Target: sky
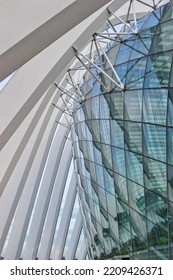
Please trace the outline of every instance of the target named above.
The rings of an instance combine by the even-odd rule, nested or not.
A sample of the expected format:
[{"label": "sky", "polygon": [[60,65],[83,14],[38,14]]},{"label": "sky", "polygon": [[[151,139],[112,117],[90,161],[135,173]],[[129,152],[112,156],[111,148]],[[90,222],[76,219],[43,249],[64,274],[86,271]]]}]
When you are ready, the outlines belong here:
[{"label": "sky", "polygon": [[13,72],[11,75],[10,75],[2,81],[0,83],[0,92],[3,88],[14,74]]}]

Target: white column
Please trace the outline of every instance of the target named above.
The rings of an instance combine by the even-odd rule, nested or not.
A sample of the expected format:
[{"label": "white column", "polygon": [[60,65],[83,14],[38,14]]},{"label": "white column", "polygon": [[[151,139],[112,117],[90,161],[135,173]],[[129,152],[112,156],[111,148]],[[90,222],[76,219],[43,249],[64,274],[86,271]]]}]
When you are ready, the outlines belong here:
[{"label": "white column", "polygon": [[67,260],[71,260],[74,259],[75,255],[75,254],[77,247],[81,232],[82,228],[82,219],[80,209],[79,209],[76,220],[74,228],[69,245],[67,252],[66,257]]},{"label": "white column", "polygon": [[13,2],[9,5],[5,3],[1,5],[0,22],[1,29],[0,36],[2,44],[0,50],[0,63],[1,67],[0,72],[0,80],[2,80],[46,48],[54,42],[97,10],[110,1],[111,0],[101,0],[97,1],[89,0],[75,0],[53,1],[44,0],[44,2],[40,0],[34,1],[29,1],[13,0]]},{"label": "white column", "polygon": [[[21,123],[23,119],[27,116],[34,106],[42,96],[43,94],[55,80],[58,84],[70,66],[74,58],[74,51],[72,47],[74,45],[79,50],[84,47],[95,31],[99,29],[101,25],[105,22],[109,14],[106,8],[104,8],[88,18],[47,48],[33,59],[24,65],[17,71],[8,85],[8,87],[5,87],[1,94],[0,111],[0,131],[1,135],[0,142],[0,150],[7,142]],[[122,0],[111,3],[111,10],[113,11],[117,9],[128,0]]]},{"label": "white column", "polygon": [[55,242],[55,248],[53,253],[52,254],[52,259],[61,259],[65,244],[66,239],[71,216],[75,200],[76,194],[76,176],[74,172],[71,181],[70,186],[66,199],[65,203],[65,207],[62,215],[58,233],[57,238]]},{"label": "white column", "polygon": [[[71,157],[71,142],[67,140],[67,144],[61,157],[61,152],[63,148],[61,146],[61,142],[60,138],[64,137],[65,128],[61,126],[59,133],[56,134],[51,148],[48,160],[46,165],[46,169],[44,171],[42,179],[40,183],[40,188],[35,206],[33,217],[28,235],[26,246],[22,257],[25,259],[35,259],[38,247],[38,243],[40,239],[47,211],[47,208],[49,204],[52,193],[53,188],[60,188],[61,190],[61,185],[64,179],[64,177],[67,171],[66,169],[69,165]],[[61,173],[61,176],[57,175]],[[57,194],[58,197],[58,191]]]}]

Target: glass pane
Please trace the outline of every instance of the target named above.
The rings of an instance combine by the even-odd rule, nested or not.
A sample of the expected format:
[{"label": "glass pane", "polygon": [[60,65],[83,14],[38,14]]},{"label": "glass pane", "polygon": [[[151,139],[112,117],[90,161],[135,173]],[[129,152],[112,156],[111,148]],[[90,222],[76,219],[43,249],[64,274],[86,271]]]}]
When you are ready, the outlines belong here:
[{"label": "glass pane", "polygon": [[155,191],[155,192],[160,194],[163,196],[167,196],[167,179],[166,168],[166,164],[144,157],[144,168],[145,186],[148,188]]},{"label": "glass pane", "polygon": [[164,127],[153,125],[143,124],[143,137],[144,141],[143,146],[144,144],[144,154],[150,157],[155,158],[161,161],[165,161],[166,163],[166,127]]},{"label": "glass pane", "polygon": [[86,120],[87,119],[91,119],[91,111],[92,107],[91,104],[91,100],[87,100],[84,105],[83,108]]},{"label": "glass pane", "polygon": [[105,168],[104,171],[104,188],[110,192],[110,193],[114,194],[114,182],[113,175],[109,173]]},{"label": "glass pane", "polygon": [[98,120],[92,120],[91,124],[92,126],[92,131],[93,141],[100,142],[100,121]]},{"label": "glass pane", "polygon": [[128,185],[129,201],[129,205],[137,211],[143,213],[145,216],[145,201],[144,188],[141,186],[129,180],[128,181]]},{"label": "glass pane", "polygon": [[143,88],[143,83],[145,72],[146,62],[146,58],[141,58],[141,59],[130,61],[128,64],[128,68],[126,80],[126,85],[128,89],[132,88],[134,89],[138,89]]},{"label": "glass pane", "polygon": [[124,135],[123,122],[121,121],[110,120],[111,130],[111,145],[122,148],[124,148]]},{"label": "glass pane", "polygon": [[126,178],[123,177],[116,173],[114,173],[115,190],[116,196],[117,197],[121,199],[121,201],[128,203],[128,199],[127,186]]},{"label": "glass pane", "polygon": [[129,231],[130,231],[129,213],[129,207],[120,200],[118,201],[117,199],[116,203],[117,201],[117,215],[119,228],[121,229],[121,225],[122,226]]},{"label": "glass pane", "polygon": [[[172,27],[173,21],[171,20],[168,21],[159,25],[158,26],[154,37],[152,46],[151,51],[151,53],[157,53],[170,50],[173,49],[173,40]],[[166,37],[166,41],[165,39]]]},{"label": "glass pane", "polygon": [[109,109],[110,111],[109,106],[109,102],[108,104],[107,98],[106,98],[102,95],[100,95],[100,116],[101,120],[103,118],[109,119],[110,118],[110,114]]},{"label": "glass pane", "polygon": [[149,243],[149,259],[154,259],[152,260],[159,259],[168,259],[169,252],[168,251],[168,232],[159,227],[159,225],[151,223],[151,222],[147,220],[148,241]]},{"label": "glass pane", "polygon": [[168,124],[169,126],[173,126],[173,89],[169,89],[168,94]]},{"label": "glass pane", "polygon": [[126,175],[125,170],[125,159],[124,150],[114,147],[112,147],[112,154],[113,164],[113,168],[114,172],[116,172],[125,176]]},{"label": "glass pane", "polygon": [[142,41],[140,37],[135,36],[134,39],[135,39],[135,43],[134,43],[132,51],[130,56],[130,60],[142,57],[143,56],[148,54],[148,51]]},{"label": "glass pane", "polygon": [[169,229],[169,237],[170,253],[170,259],[173,259],[173,203],[171,202],[169,202],[168,205],[168,213]]},{"label": "glass pane", "polygon": [[110,144],[110,125],[109,120],[100,120],[100,125],[101,141],[103,143],[111,145]]},{"label": "glass pane", "polygon": [[124,122],[125,130],[125,148],[138,153],[142,153],[142,134],[141,123],[131,122]]},{"label": "glass pane", "polygon": [[111,93],[111,112],[110,112],[112,119],[118,120],[123,119],[123,115],[124,101],[123,93]]},{"label": "glass pane", "polygon": [[167,108],[167,90],[161,90],[154,89],[156,90],[144,90],[143,105],[143,120],[146,122],[158,124],[166,124]]},{"label": "glass pane", "polygon": [[[121,43],[118,54],[116,57],[116,59],[115,64],[117,65],[125,62],[129,60],[129,57],[132,50],[128,45],[122,44]],[[134,39],[131,43],[132,47],[134,43]]]},{"label": "glass pane", "polygon": [[99,118],[99,96],[95,97],[91,99],[92,109],[92,119],[95,118],[93,119],[98,118]]},{"label": "glass pane", "polygon": [[126,160],[127,176],[128,178],[137,183],[143,185],[143,171],[142,160],[142,156],[139,155],[134,153],[128,152],[126,150]]},{"label": "glass pane", "polygon": [[173,11],[170,6],[170,3],[166,4],[164,7],[163,5],[162,17],[161,21],[163,22],[168,20],[172,18],[173,18]]},{"label": "glass pane", "polygon": [[168,199],[173,202],[173,166],[168,166]]},{"label": "glass pane", "polygon": [[111,146],[107,145],[101,144],[102,156],[102,161],[104,166],[109,169],[112,169],[112,159],[111,150]]},{"label": "glass pane", "polygon": [[172,60],[172,52],[168,52],[157,55],[149,56],[147,61],[146,74],[144,85],[144,88],[156,88],[167,87],[169,82],[170,69]]},{"label": "glass pane", "polygon": [[168,157],[168,164],[169,164],[173,165],[173,128],[168,128],[167,131],[168,135],[167,136],[167,141]]},{"label": "glass pane", "polygon": [[97,81],[96,80],[93,84],[91,92],[91,96],[96,96],[100,94],[101,88],[101,84]]},{"label": "glass pane", "polygon": [[147,239],[146,222],[146,221],[145,217],[141,215],[137,212],[131,208],[130,209],[130,224],[131,222],[132,231],[133,235],[137,235],[139,239],[142,243],[145,243]]},{"label": "glass pane", "polygon": [[141,121],[142,111],[142,91],[138,90],[134,91],[126,91],[125,96],[125,114],[124,119],[128,120],[137,121]]},{"label": "glass pane", "polygon": [[164,230],[166,231],[168,230],[167,217],[167,203],[166,199],[165,199],[158,194],[148,190],[147,189],[145,195],[146,201],[146,213],[147,219],[148,219],[153,222],[152,223],[156,224]]}]

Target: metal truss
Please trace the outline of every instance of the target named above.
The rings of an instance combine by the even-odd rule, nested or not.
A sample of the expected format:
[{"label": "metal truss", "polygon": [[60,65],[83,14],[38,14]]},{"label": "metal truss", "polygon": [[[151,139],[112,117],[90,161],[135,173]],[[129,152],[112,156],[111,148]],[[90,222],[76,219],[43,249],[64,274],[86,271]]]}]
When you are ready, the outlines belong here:
[{"label": "metal truss", "polygon": [[[140,37],[140,33],[137,22],[138,12],[136,7],[140,4],[146,7],[151,11],[156,9],[160,3],[164,0],[152,0],[148,1],[136,0],[129,0],[126,14],[124,18],[119,16],[117,12],[113,12],[108,5],[107,9],[109,16],[107,19],[107,28],[103,31],[100,32],[96,31],[93,35],[91,41],[88,46],[89,50],[81,51],[74,45],[73,48],[76,58],[77,59],[74,66],[69,69],[66,75],[66,80],[69,88],[60,86],[56,86],[62,91],[62,98],[65,105],[65,110],[67,114],[72,116],[73,112],[81,102],[85,100],[88,97],[82,92],[82,88],[80,86],[80,78],[82,81],[82,74],[80,75],[78,81],[75,81],[78,72],[84,73],[89,72],[92,77],[101,85],[104,90],[109,92],[111,90],[110,85],[111,83],[115,86],[120,90],[124,91],[126,87],[122,82],[115,69],[112,63],[108,57],[106,53],[105,47],[109,42],[113,41],[119,44],[123,41],[126,35],[136,35],[143,42]],[[105,64],[109,65],[113,73],[113,77],[109,76],[105,69]],[[97,74],[101,73],[105,78],[103,82]],[[134,50],[142,54],[146,54],[139,50],[135,49]],[[143,46],[147,49],[147,46]]]}]

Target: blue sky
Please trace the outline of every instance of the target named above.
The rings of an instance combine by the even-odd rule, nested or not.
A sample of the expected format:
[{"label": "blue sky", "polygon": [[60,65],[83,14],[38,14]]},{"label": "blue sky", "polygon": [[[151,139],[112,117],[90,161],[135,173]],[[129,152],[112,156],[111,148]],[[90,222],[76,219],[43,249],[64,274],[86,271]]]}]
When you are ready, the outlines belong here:
[{"label": "blue sky", "polygon": [[0,92],[3,88],[7,83],[13,75],[15,73],[12,73],[12,74],[7,77],[7,78],[0,82]]}]

